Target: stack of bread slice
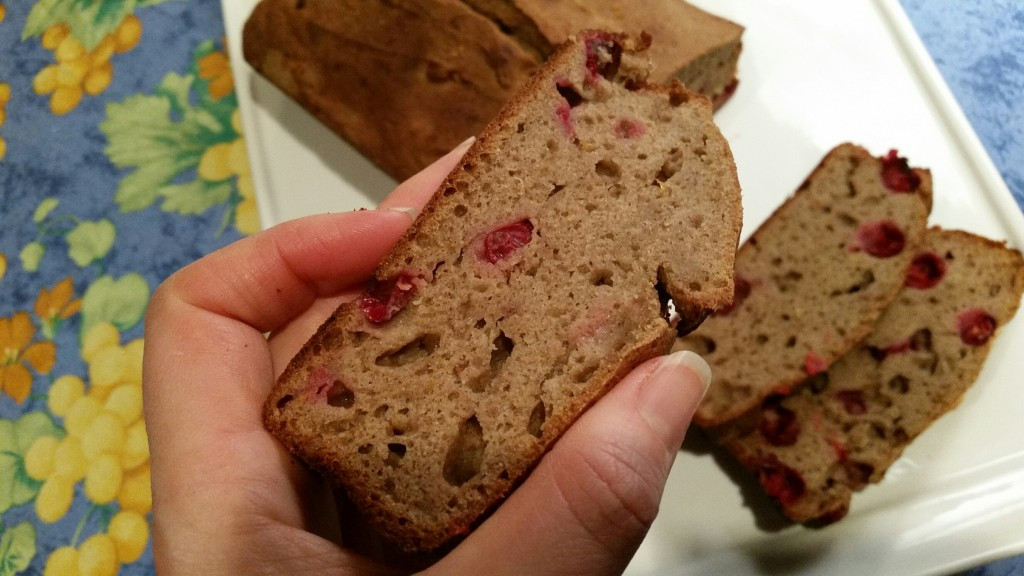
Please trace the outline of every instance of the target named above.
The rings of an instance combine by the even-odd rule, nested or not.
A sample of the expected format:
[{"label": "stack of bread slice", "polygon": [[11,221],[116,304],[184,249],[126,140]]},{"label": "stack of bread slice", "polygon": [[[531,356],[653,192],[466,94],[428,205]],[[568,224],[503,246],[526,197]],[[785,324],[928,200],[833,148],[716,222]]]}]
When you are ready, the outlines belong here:
[{"label": "stack of bread slice", "polygon": [[716,380],[696,419],[726,450],[756,475],[766,493],[777,500],[786,516],[797,522],[832,522],[847,515],[852,493],[881,478],[907,445],[939,417],[954,408],[978,376],[999,328],[1013,318],[1024,291],[1024,261],[1017,250],[970,233],[925,226],[931,198],[931,179],[928,170],[911,168],[895,151],[877,159],[862,148],[846,143],[832,150],[791,198],[772,215],[739,250],[736,261],[736,294],[732,308],[707,320],[696,332],[678,339],[676,347],[700,350],[712,366]]}]

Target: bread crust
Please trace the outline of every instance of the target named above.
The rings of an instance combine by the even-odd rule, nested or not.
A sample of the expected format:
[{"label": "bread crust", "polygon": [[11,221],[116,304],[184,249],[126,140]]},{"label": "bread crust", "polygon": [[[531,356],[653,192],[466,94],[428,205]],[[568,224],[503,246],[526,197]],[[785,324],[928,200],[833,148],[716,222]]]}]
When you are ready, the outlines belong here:
[{"label": "bread crust", "polygon": [[[361,300],[341,305],[288,366],[265,404],[264,423],[290,450],[344,488],[350,498],[388,539],[409,550],[431,550],[470,530],[518,484],[565,429],[633,367],[668,350],[676,335],[676,321],[665,317],[666,297],[671,296],[683,324],[693,324],[732,298],[732,264],[741,225],[740,189],[730,150],[712,120],[710,102],[678,85],[651,87],[642,82],[650,64],[642,55],[648,40],[589,31],[567,43],[486,128],[404,236],[374,272],[375,282]],[[371,322],[367,304],[387,287],[411,286],[412,295],[383,322]],[[495,238],[517,237],[519,242],[487,252]]]}]

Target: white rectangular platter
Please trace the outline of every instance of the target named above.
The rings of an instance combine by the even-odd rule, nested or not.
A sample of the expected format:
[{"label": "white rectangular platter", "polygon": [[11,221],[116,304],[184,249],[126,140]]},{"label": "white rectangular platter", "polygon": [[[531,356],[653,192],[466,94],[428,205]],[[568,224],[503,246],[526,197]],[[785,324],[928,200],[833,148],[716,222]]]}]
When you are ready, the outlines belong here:
[{"label": "white rectangular platter", "polygon": [[[896,147],[913,165],[931,167],[936,187],[931,223],[978,233],[1024,247],[1024,218],[918,39],[897,0],[694,0],[695,4],[746,26],[738,92],[715,117],[733,149],[744,194],[745,238],[795,189],[828,150],[845,140],[861,144],[879,156]],[[703,574],[942,574],[1024,550],[1024,434],[1019,423],[1024,392],[1019,355],[1024,348],[1024,318],[1006,325],[980,378],[958,409],[944,417],[914,442],[881,483],[855,496],[848,518],[825,529],[773,525],[762,511],[753,511],[739,484],[706,451],[688,446],[679,456],[668,483],[659,518],[626,573],[634,575]],[[371,207],[386,196],[395,183],[257,74],[241,59],[241,27],[257,0],[223,0],[223,6],[240,104],[263,223],[269,225],[306,214]]]}]

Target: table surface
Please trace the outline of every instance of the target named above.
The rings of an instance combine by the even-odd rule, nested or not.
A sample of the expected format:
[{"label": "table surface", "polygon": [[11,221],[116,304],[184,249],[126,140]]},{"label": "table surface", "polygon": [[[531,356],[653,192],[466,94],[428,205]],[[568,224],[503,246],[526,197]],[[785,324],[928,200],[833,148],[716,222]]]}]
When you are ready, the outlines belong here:
[{"label": "table surface", "polygon": [[[102,494],[78,481],[70,499],[39,497],[41,489],[56,493],[43,465],[25,464],[45,451],[40,438],[74,436],[60,424],[76,394],[106,402],[117,388],[129,396],[140,388],[142,316],[153,288],[174,270],[260,227],[244,150],[218,0],[126,0],[91,12],[82,0],[0,0],[0,351],[0,512],[0,568],[8,561],[13,573],[40,573],[54,548],[79,545],[104,531],[116,515],[150,517],[148,455],[141,447],[122,459],[122,481],[116,493]],[[899,0],[1017,202],[1024,210],[1024,5],[1018,0]],[[1024,573],[1024,555],[973,569],[967,573],[989,576]],[[120,575],[153,573],[149,544],[139,558],[121,558]],[[126,429],[137,433],[143,427],[129,404]]]}]

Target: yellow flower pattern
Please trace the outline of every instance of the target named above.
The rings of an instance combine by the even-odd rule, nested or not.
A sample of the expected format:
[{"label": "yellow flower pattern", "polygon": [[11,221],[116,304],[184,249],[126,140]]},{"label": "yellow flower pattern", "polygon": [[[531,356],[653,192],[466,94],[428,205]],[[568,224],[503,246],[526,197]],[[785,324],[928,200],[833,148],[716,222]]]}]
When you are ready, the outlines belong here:
[{"label": "yellow flower pattern", "polygon": [[0,169],[17,194],[0,194],[0,429],[0,574],[140,576],[151,574],[150,529],[152,504],[149,444],[142,408],[142,321],[153,285],[200,255],[261,228],[218,2],[186,3],[169,9],[192,14],[190,34],[168,33],[169,19],[155,6],[170,0],[29,0],[23,3],[0,2],[0,43],[5,77],[0,79]]},{"label": "yellow flower pattern", "polygon": [[33,379],[29,367],[39,374],[48,374],[52,368],[56,358],[56,347],[51,341],[33,342],[36,330],[27,312],[19,312],[8,318],[0,318],[0,388],[18,403],[23,403],[31,391]]},{"label": "yellow flower pattern", "polygon": [[61,22],[48,27],[40,37],[42,47],[53,52],[55,63],[42,68],[33,79],[33,89],[37,95],[50,95],[50,110],[55,115],[65,115],[77,107],[85,95],[97,96],[107,89],[113,78],[112,55],[130,51],[139,43],[142,33],[141,21],[133,14],[128,14],[112,32],[104,36],[91,50],[75,35],[67,23]]},{"label": "yellow flower pattern", "polygon": [[[0,127],[3,126],[6,120],[6,108],[11,96],[11,89],[9,83],[4,82],[0,82]],[[6,154],[7,142],[1,134],[0,136],[0,160],[2,160]],[[3,5],[0,3],[0,20],[3,20]]]},{"label": "yellow flower pattern", "polygon": [[68,318],[75,314],[81,309],[82,303],[81,299],[74,299],[72,277],[66,277],[55,285],[52,289],[41,289],[34,305],[34,311],[42,326],[42,331],[48,338],[52,338],[59,322]]},{"label": "yellow flower pattern", "polygon": [[213,99],[219,100],[234,91],[234,83],[229,60],[225,52],[214,51],[201,58],[197,61],[199,77],[209,82],[209,90]]}]

